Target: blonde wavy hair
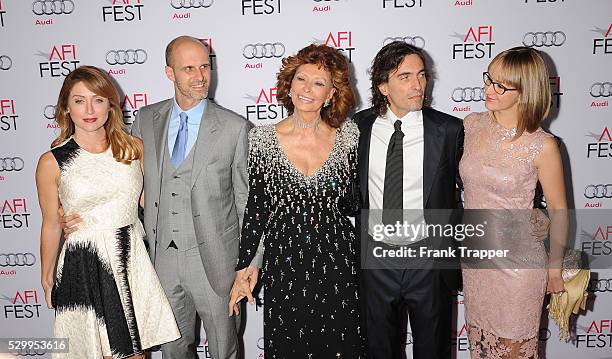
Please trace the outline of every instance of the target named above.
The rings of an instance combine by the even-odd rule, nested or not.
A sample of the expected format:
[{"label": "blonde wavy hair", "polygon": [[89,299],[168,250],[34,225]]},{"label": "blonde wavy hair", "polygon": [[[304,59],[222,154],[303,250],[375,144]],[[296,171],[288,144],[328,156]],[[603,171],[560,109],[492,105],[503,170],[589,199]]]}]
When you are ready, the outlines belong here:
[{"label": "blonde wavy hair", "polygon": [[61,131],[58,137],[52,142],[51,147],[58,146],[72,136],[75,131],[75,125],[71,118],[68,110],[69,96],[72,89],[77,83],[81,82],[92,92],[109,100],[110,108],[107,121],[104,125],[106,135],[114,157],[117,161],[128,164],[132,161],[142,159],[143,151],[141,144],[127,133],[125,125],[123,121],[123,115],[120,105],[120,97],[116,88],[108,75],[101,69],[91,66],[81,66],[67,76],[64,81],[58,97],[55,114],[56,122]]}]

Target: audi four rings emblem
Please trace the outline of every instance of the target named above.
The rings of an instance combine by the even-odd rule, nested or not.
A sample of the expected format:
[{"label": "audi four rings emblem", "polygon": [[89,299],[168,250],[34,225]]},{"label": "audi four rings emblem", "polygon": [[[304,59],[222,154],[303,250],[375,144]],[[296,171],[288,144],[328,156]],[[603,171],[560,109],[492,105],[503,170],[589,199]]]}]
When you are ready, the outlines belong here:
[{"label": "audi four rings emblem", "polygon": [[9,70],[12,66],[12,59],[9,57],[5,55],[0,55],[0,70]]},{"label": "audi four rings emblem", "polygon": [[47,354],[47,350],[43,348],[38,348],[38,349],[26,347],[23,347],[16,351],[13,351],[10,353],[16,356],[41,356]]},{"label": "audi four rings emblem", "polygon": [[75,6],[74,2],[71,0],[38,0],[33,2],[32,10],[35,15],[71,14],[74,10]]},{"label": "audi four rings emblem", "polygon": [[558,31],[547,31],[545,32],[527,32],[524,36],[522,41],[525,46],[530,47],[543,47],[560,46],[564,44],[566,40],[566,36],[564,32]]},{"label": "audi four rings emblem", "polygon": [[480,87],[467,87],[463,88],[459,87],[453,90],[451,97],[453,101],[458,102],[477,102],[485,100],[485,93],[484,88]]},{"label": "audi four rings emblem", "polygon": [[589,199],[600,198],[598,199],[605,198],[612,198],[612,184],[598,184],[596,185],[590,185],[586,186],[584,192],[584,196]]},{"label": "audi four rings emblem", "polygon": [[24,162],[22,158],[18,157],[7,157],[5,158],[0,158],[0,172],[10,172],[14,171],[16,172],[21,171],[24,167]]},{"label": "audi four rings emblem", "polygon": [[171,0],[170,2],[172,7],[176,9],[188,9],[207,8],[213,5],[214,1],[215,0]]},{"label": "audi four rings emblem", "polygon": [[0,253],[0,267],[4,267],[27,266],[33,266],[36,262],[36,256],[32,253]]},{"label": "audi four rings emblem", "polygon": [[244,58],[248,59],[252,59],[273,58],[273,57],[278,58],[282,57],[285,53],[285,46],[279,42],[273,43],[265,43],[247,44],[243,49],[243,54]]},{"label": "audi four rings emblem", "polygon": [[44,107],[44,109],[43,114],[46,119],[55,119],[55,115],[56,107],[55,105],[48,105]]},{"label": "audi four rings emblem", "polygon": [[425,47],[425,41],[423,37],[419,36],[405,36],[403,37],[388,37],[383,40],[383,46],[389,43],[396,41],[402,41],[422,49],[423,48]]},{"label": "audi four rings emblem", "polygon": [[608,97],[612,96],[612,83],[610,82],[598,82],[596,83],[595,83],[591,86],[590,93],[592,97]]},{"label": "audi four rings emblem", "polygon": [[588,291],[593,292],[612,292],[612,279],[599,279],[597,280],[591,280],[588,287]]},{"label": "audi four rings emblem", "polygon": [[139,64],[142,64],[146,62],[148,55],[146,51],[142,49],[129,49],[125,50],[111,50],[106,53],[106,60],[107,64],[112,65]]}]

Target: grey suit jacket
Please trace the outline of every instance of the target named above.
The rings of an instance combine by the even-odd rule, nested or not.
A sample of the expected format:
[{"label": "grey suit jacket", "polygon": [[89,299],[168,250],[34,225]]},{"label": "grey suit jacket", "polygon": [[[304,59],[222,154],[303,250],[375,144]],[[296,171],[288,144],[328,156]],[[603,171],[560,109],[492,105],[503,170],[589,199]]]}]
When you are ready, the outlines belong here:
[{"label": "grey suit jacket", "polygon": [[[239,247],[239,240],[243,217],[248,195],[247,161],[248,153],[248,132],[253,126],[250,122],[207,99],[206,108],[194,147],[194,160],[192,176],[191,204],[196,237],[205,271],[212,288],[220,296],[228,296],[234,279]],[[161,185],[163,152],[166,148],[169,118],[172,110],[173,98],[140,108],[132,127],[132,135],[141,138],[144,143],[144,180],[145,208],[144,223],[151,261],[155,263],[158,239],[157,235],[164,232],[158,227],[158,217]],[[257,267],[261,266],[262,256],[260,252],[251,263]]]}]

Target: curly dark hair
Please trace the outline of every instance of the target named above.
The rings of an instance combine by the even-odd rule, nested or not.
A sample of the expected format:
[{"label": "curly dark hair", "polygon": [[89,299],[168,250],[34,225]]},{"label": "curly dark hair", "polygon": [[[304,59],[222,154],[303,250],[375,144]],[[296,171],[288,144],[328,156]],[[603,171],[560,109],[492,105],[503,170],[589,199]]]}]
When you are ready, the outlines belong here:
[{"label": "curly dark hair", "polygon": [[355,104],[355,96],[350,81],[349,65],[347,59],[339,50],[323,45],[318,45],[312,44],[300,50],[295,56],[290,56],[283,59],[281,68],[277,76],[277,100],[281,104],[288,110],[290,116],[294,111],[294,106],[289,95],[292,81],[297,70],[301,65],[310,64],[318,65],[324,68],[330,75],[333,86],[336,90],[330,102],[330,105],[321,109],[321,119],[334,128],[339,128],[346,119],[349,113],[353,108]]},{"label": "curly dark hair", "polygon": [[384,46],[376,55],[373,61],[370,71],[372,102],[373,107],[377,115],[381,116],[385,114],[387,110],[388,99],[379,91],[379,85],[388,82],[390,73],[397,70],[406,56],[415,54],[422,60],[423,64],[426,64],[425,56],[419,48],[402,41],[394,41]]}]

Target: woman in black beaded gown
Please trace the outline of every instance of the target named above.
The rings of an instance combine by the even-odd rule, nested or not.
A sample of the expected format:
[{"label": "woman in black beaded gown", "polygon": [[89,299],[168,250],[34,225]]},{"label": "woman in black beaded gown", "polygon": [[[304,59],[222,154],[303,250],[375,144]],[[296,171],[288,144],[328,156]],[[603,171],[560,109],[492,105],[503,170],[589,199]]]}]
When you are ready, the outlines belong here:
[{"label": "woman in black beaded gown", "polygon": [[351,89],[347,60],[339,51],[323,45],[310,45],[293,56],[286,58],[278,75],[277,98],[288,110],[289,116],[277,124],[257,127],[250,131],[249,176],[250,191],[244,219],[237,272],[230,302],[230,313],[237,312],[236,303],[246,296],[252,301],[251,292],[257,277],[257,269],[248,267],[260,246],[264,248],[262,275],[264,290],[264,347],[266,358],[352,358],[361,358],[363,343],[358,309],[357,258],[355,252],[357,242],[355,230],[347,215],[347,207],[357,175],[356,155],[359,130],[353,122],[344,122],[354,103],[354,95]]}]

